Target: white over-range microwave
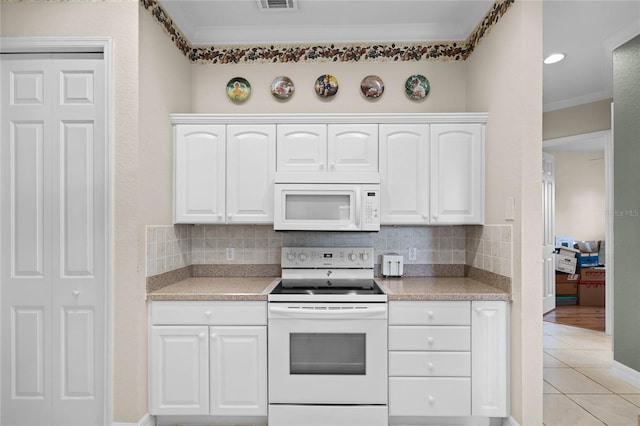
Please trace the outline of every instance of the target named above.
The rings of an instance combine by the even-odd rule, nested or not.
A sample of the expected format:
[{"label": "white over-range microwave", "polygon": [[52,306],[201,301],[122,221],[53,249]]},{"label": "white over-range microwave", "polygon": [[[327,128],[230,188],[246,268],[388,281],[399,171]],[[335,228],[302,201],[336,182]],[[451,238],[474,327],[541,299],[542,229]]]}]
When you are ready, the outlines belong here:
[{"label": "white over-range microwave", "polygon": [[274,229],[278,231],[291,230],[322,231],[380,231],[380,185],[379,181],[373,183],[335,182],[280,182],[276,179],[275,188],[274,217]]}]

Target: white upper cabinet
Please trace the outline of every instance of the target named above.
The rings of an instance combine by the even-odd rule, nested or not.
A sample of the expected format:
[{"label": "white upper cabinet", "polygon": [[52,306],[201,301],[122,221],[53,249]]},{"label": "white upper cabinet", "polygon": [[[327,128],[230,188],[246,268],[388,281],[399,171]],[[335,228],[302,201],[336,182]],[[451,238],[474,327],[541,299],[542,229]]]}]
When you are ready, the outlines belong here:
[{"label": "white upper cabinet", "polygon": [[431,216],[431,224],[482,224],[484,220],[484,132],[483,125],[476,123],[431,124],[431,127],[430,196]]},{"label": "white upper cabinet", "polygon": [[378,172],[378,124],[288,124],[278,125],[277,138],[277,171],[282,172],[298,172],[303,171],[320,172],[324,171],[333,172]]},{"label": "white upper cabinet", "polygon": [[327,169],[327,126],[323,124],[306,124],[302,125],[277,125],[277,169],[279,172],[286,171],[323,171]]},{"label": "white upper cabinet", "polygon": [[379,126],[381,197],[381,224],[429,224],[428,208],[429,192],[429,124],[382,124]]},{"label": "white upper cabinet", "polygon": [[328,126],[328,171],[345,172],[357,171],[366,172],[378,172],[378,124],[361,124],[357,125],[347,124],[336,124]]},{"label": "white upper cabinet", "polygon": [[274,180],[275,170],[276,140],[276,125],[228,125],[227,130],[227,148],[226,201],[227,223],[273,223]]},{"label": "white upper cabinet", "polygon": [[235,114],[224,115],[173,114],[175,146],[174,173],[174,223],[231,224],[235,223],[254,224],[273,223],[274,182],[276,178],[301,180],[305,176],[315,182],[327,180],[337,183],[381,176],[381,225],[443,225],[482,224],[484,220],[484,129],[487,116],[481,113],[458,113],[454,114]]},{"label": "white upper cabinet", "polygon": [[224,125],[193,124],[175,126],[174,147],[174,223],[225,223],[225,148],[226,142]]}]

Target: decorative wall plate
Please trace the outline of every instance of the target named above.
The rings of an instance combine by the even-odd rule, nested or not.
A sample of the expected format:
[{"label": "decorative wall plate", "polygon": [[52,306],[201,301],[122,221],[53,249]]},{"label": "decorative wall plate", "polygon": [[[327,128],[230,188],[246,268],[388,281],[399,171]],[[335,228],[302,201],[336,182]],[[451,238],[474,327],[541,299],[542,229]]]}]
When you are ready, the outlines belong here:
[{"label": "decorative wall plate", "polygon": [[374,75],[370,75],[365,77],[362,81],[360,86],[362,94],[366,97],[371,98],[377,98],[381,96],[384,91],[384,84],[382,80],[378,76]]},{"label": "decorative wall plate", "polygon": [[332,97],[337,93],[338,89],[338,82],[336,78],[331,75],[327,74],[319,76],[315,82],[314,87],[317,95],[324,98]]},{"label": "decorative wall plate", "polygon": [[233,77],[227,84],[226,89],[226,93],[229,98],[233,101],[239,103],[244,102],[249,96],[251,92],[251,88],[250,84],[246,79],[239,77]]},{"label": "decorative wall plate", "polygon": [[420,100],[426,97],[430,90],[430,86],[429,82],[425,76],[421,75],[412,75],[406,80],[405,85],[405,91],[408,97],[413,100]]},{"label": "decorative wall plate", "polygon": [[294,85],[292,81],[289,77],[283,76],[279,76],[274,79],[271,85],[270,89],[271,93],[275,98],[280,99],[287,99],[293,95],[295,89]]}]

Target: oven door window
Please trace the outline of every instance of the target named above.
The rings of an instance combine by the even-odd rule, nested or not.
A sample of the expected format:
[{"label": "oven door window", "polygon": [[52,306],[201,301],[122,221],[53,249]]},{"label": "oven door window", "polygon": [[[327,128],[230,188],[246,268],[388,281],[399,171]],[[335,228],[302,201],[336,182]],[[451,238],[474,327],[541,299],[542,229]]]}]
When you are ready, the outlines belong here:
[{"label": "oven door window", "polygon": [[366,375],[366,333],[290,333],[290,374],[295,375]]}]

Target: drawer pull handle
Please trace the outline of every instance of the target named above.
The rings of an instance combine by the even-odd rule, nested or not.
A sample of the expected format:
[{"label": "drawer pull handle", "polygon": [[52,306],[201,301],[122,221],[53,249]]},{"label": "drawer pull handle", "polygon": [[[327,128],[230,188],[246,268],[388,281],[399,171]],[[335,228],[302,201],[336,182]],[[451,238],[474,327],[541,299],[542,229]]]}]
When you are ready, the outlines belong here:
[{"label": "drawer pull handle", "polygon": [[432,370],[433,370],[434,366],[435,365],[431,362],[430,362],[427,364],[429,369]]},{"label": "drawer pull handle", "polygon": [[435,403],[435,398],[431,395],[429,395],[428,398],[428,402],[431,404]]}]

